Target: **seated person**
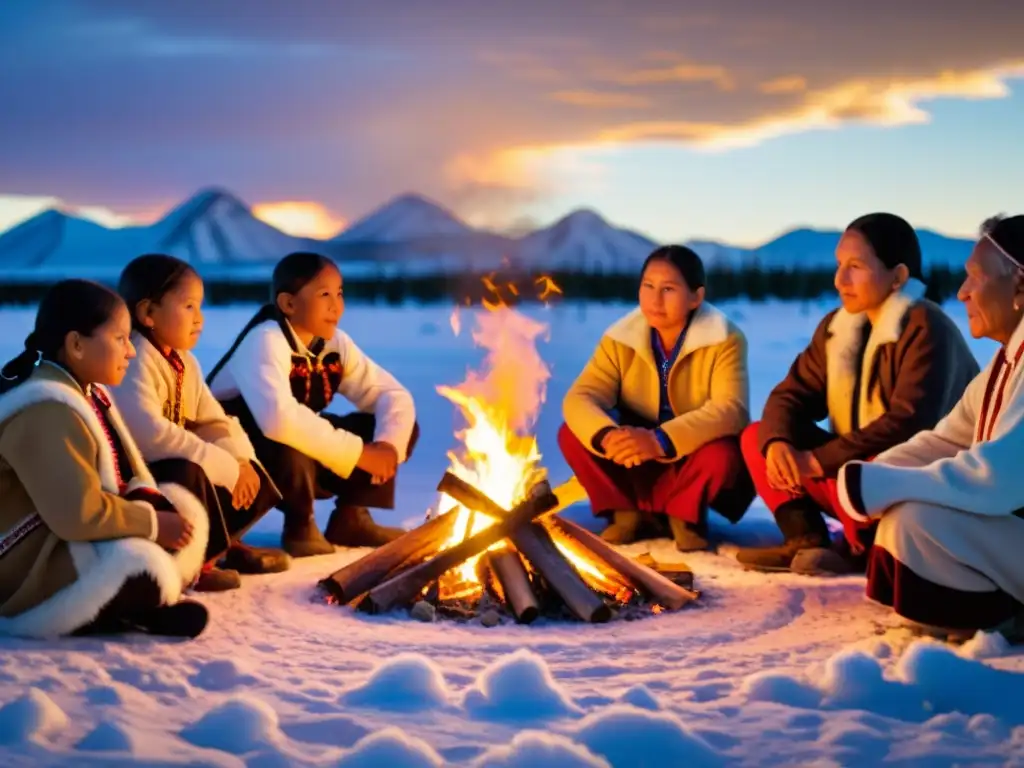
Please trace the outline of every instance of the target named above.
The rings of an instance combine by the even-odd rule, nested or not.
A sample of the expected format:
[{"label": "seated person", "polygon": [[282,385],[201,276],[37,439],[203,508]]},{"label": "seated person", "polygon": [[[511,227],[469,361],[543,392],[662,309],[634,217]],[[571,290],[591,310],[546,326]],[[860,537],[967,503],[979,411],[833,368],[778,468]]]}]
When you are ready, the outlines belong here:
[{"label": "seated person", "polygon": [[64,280],[53,285],[40,302],[34,329],[24,341],[24,351],[0,369],[0,540],[0,635],[44,638],[65,635],[141,631],[156,635],[196,637],[205,629],[209,614],[201,603],[181,598],[182,590],[199,574],[208,537],[207,517],[196,498],[179,486],[164,484],[158,489],[105,387],[120,383],[134,355],[129,312],[118,294],[98,284],[82,280]]},{"label": "seated person", "polygon": [[738,435],[748,422],[747,346],[744,334],[719,311],[705,301],[705,271],[699,256],[683,246],[665,246],[654,251],[642,265],[638,307],[606,330],[593,356],[563,400],[564,423],[558,435],[563,456],[588,494],[594,513],[613,518],[602,535],[610,543],[628,543],[636,539],[643,515],[666,514],[677,546],[682,552],[708,548],[707,513],[709,505],[735,524],[741,518],[755,495],[740,453]]},{"label": "seated person", "polygon": [[[786,378],[771,391],[760,422],[747,427],[741,441],[746,463],[759,494],[774,515],[786,541],[778,546],[741,548],[736,557],[747,569],[769,571],[788,570],[809,574],[845,573],[864,568],[863,552],[874,536],[874,526],[867,524],[833,548],[823,512],[835,517],[834,479],[840,466],[853,459],[868,459],[934,425],[949,412],[979,368],[958,328],[936,304],[924,299],[920,246],[914,229],[902,218],[884,212],[859,217],[847,227],[837,246],[835,284],[843,306],[827,314],[819,324],[808,347],[795,359]],[[816,426],[828,416],[830,431]]]},{"label": "seated person", "polygon": [[868,558],[867,595],[910,621],[945,630],[1001,629],[1012,642],[1024,642],[1024,488],[1019,467],[1024,445],[1024,291],[1020,282],[1024,263],[1024,215],[988,221],[967,263],[967,276],[957,296],[966,306],[972,337],[992,339],[1002,345],[982,374],[974,379],[953,411],[932,430],[924,431],[878,456],[872,463],[856,461],[844,465],[838,476],[838,499],[843,513],[858,521],[878,521],[877,533]]},{"label": "seated person", "polygon": [[[284,257],[275,267],[272,279],[273,302],[259,309],[211,372],[207,382],[227,414],[238,418],[254,447],[257,458],[282,496],[278,507],[285,513],[282,548],[294,558],[334,553],[334,544],[350,547],[380,546],[404,534],[404,530],[377,525],[367,507],[393,509],[396,472],[412,451],[418,436],[413,397],[394,377],[365,354],[339,325],[344,309],[341,271],[333,261],[315,253],[297,252]],[[336,498],[336,506],[322,535],[314,518],[314,500]],[[339,393],[359,410],[345,415],[323,412]]]},{"label": "seated person", "polygon": [[255,460],[255,450],[236,419],[228,417],[205,383],[200,365],[191,352],[202,334],[203,281],[190,265],[172,256],[148,253],[131,261],[122,272],[118,287],[132,317],[132,341],[138,355],[121,385],[114,389],[115,400],[157,482],[174,482],[190,490],[206,509],[210,519],[210,534],[203,571],[195,586],[196,591],[220,591],[240,587],[240,573],[269,573],[288,569],[289,555],[279,550],[249,548],[239,541],[246,531],[279,502],[281,496]]}]

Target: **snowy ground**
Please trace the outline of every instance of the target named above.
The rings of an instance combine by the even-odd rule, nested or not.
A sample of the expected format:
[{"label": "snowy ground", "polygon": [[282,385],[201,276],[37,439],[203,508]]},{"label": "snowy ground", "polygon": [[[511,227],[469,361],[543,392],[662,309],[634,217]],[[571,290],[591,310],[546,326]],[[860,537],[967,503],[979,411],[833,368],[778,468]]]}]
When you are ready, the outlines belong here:
[{"label": "snowy ground", "polygon": [[[540,622],[529,627],[422,624],[401,616],[368,617],[312,602],[315,582],[360,553],[301,561],[287,574],[248,578],[240,592],[201,597],[213,610],[213,624],[199,641],[180,644],[142,638],[48,642],[0,641],[0,765],[107,765],[116,764],[422,766],[446,764],[523,766],[844,765],[890,762],[917,765],[1024,765],[1024,659],[984,636],[960,649],[914,640],[883,610],[864,601],[862,578],[818,579],[747,574],[725,555],[689,556],[705,598],[699,606],[637,622],[589,626]],[[378,514],[382,521],[414,526],[434,500],[433,487],[448,464],[443,452],[453,446],[454,407],[434,392],[435,385],[457,383],[480,356],[467,337],[453,338],[446,308],[377,308],[352,306],[343,323],[360,344],[408,385],[416,397],[423,436],[417,454],[402,469],[398,512]],[[554,484],[569,476],[555,443],[561,397],[603,330],[624,307],[567,306],[530,312],[551,324],[550,342],[541,345],[554,377],[538,428],[541,447]],[[755,414],[811,332],[824,305],[731,305],[723,307],[744,326],[749,338]],[[209,367],[249,315],[249,308],[211,310],[198,356]],[[724,523],[717,530],[733,544],[769,540],[776,534],[765,509],[756,505],[736,528]],[[15,355],[33,320],[29,311],[9,310],[0,314],[0,358]],[[252,543],[273,543],[281,528],[276,511],[249,536]],[[972,343],[981,361],[993,352],[992,345]],[[574,519],[589,520],[586,507],[570,510]],[[650,546],[670,556],[670,542],[659,541]],[[962,324],[959,306],[949,309]]]}]

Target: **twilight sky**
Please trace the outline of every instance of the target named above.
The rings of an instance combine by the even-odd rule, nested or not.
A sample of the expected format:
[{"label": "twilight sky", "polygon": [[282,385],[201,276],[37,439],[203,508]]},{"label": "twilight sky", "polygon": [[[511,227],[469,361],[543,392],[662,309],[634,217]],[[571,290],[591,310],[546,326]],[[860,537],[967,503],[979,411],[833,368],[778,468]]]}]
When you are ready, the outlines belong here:
[{"label": "twilight sky", "polygon": [[203,186],[224,186],[283,228],[327,236],[398,194],[417,190],[476,224],[505,228],[545,224],[582,205],[664,242],[706,236],[741,244],[758,243],[795,224],[838,228],[868,210],[888,209],[938,231],[969,235],[991,213],[1024,211],[1024,4],[1018,0],[861,0],[857,4],[830,0],[381,0],[244,0],[8,0],[0,5],[0,230],[55,200],[106,222],[153,219]]}]

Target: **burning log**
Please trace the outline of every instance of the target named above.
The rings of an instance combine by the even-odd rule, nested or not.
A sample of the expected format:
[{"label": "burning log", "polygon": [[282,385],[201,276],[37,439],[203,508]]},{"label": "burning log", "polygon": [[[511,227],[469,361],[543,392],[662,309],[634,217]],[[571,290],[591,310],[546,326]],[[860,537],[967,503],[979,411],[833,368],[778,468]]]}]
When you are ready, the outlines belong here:
[{"label": "burning log", "polygon": [[577,571],[558,549],[547,530],[540,524],[528,524],[514,531],[510,537],[518,550],[544,578],[552,589],[563,599],[566,604],[581,620],[592,623],[602,623],[611,619],[611,610],[600,595],[594,592],[583,580]]},{"label": "burning log", "polygon": [[[579,618],[592,623],[609,621],[612,613],[603,599],[590,588],[558,549],[547,531],[540,525],[525,525],[513,530],[509,537],[519,551],[545,579],[550,586]],[[500,520],[507,517],[508,512],[482,492],[451,473],[445,473],[438,488],[470,509],[474,509]]]},{"label": "burning log", "polygon": [[620,553],[598,536],[574,523],[559,517],[555,517],[551,519],[559,530],[593,553],[599,559],[635,584],[651,598],[664,607],[675,610],[696,599],[698,594],[675,583],[654,570],[643,565]]},{"label": "burning log", "polygon": [[379,583],[408,567],[419,563],[439,550],[452,533],[457,517],[457,509],[453,509],[432,519],[392,541],[377,548],[361,558],[353,561],[320,582],[321,586],[342,604],[349,603],[367,592]]},{"label": "burning log", "polygon": [[530,624],[538,617],[540,610],[539,602],[532,588],[528,574],[519,555],[507,548],[488,553],[488,565],[499,583],[505,600],[515,616],[517,623]]},{"label": "burning log", "polygon": [[532,487],[525,500],[520,503],[503,519],[473,535],[469,536],[459,543],[420,564],[407,569],[372,588],[367,595],[367,608],[373,613],[385,612],[395,606],[407,603],[416,597],[426,585],[452,568],[481,553],[516,530],[557,505],[558,501],[547,482],[543,481]]}]

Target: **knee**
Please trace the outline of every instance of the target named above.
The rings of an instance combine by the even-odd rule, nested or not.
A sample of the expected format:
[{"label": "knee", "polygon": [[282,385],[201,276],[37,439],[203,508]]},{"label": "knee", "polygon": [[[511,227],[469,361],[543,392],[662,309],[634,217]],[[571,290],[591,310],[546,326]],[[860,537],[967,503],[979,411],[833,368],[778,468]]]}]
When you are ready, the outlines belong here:
[{"label": "knee", "polygon": [[713,472],[731,476],[745,469],[739,442],[735,437],[728,437],[714,440],[702,446],[690,456],[690,460],[697,463]]},{"label": "knee", "polygon": [[936,525],[936,515],[941,513],[941,509],[918,502],[905,502],[894,506],[885,512],[879,522],[876,537],[878,543],[918,538],[925,530]]},{"label": "knee", "polygon": [[293,490],[311,484],[318,467],[317,462],[313,458],[290,446],[275,443],[272,456],[259,457],[267,472],[282,493],[287,496]]},{"label": "knee", "polygon": [[204,491],[209,482],[207,474],[200,465],[187,459],[178,458],[155,461],[150,468],[155,480],[159,483],[173,483],[184,487],[197,495]]}]

